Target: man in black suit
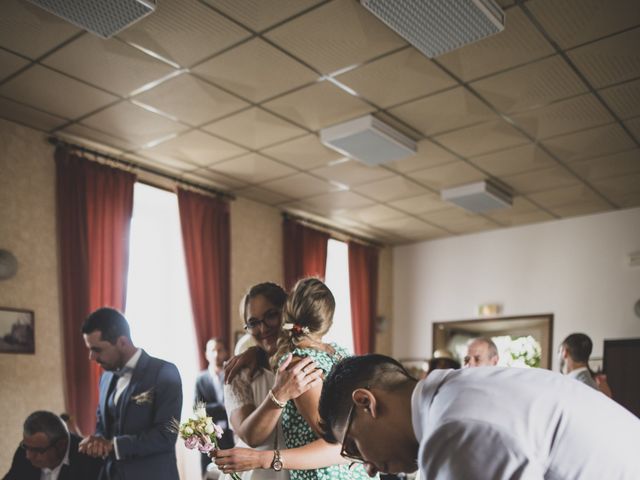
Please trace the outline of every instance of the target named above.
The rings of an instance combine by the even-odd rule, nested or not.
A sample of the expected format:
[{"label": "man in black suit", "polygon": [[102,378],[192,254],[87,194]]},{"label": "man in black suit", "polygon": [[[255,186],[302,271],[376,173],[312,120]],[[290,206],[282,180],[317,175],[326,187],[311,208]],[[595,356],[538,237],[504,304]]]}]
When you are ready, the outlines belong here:
[{"label": "man in black suit", "polygon": [[[224,430],[224,435],[219,442],[221,449],[232,448],[234,444],[233,432],[229,429],[229,425],[226,411],[224,405],[224,375],[223,367],[224,363],[228,358],[228,351],[223,341],[218,338],[211,338],[206,345],[205,355],[209,365],[207,369],[200,372],[196,382],[195,401],[205,403],[207,415]],[[203,474],[211,460],[208,456],[203,454],[201,460],[202,470]]]},{"label": "man in black suit", "polygon": [[29,416],[24,423],[23,432],[23,441],[16,451],[9,472],[4,476],[4,480],[97,480],[103,461],[85,455],[78,452],[78,446],[81,439],[76,435],[69,433],[63,420],[56,414],[46,411],[36,411]]}]

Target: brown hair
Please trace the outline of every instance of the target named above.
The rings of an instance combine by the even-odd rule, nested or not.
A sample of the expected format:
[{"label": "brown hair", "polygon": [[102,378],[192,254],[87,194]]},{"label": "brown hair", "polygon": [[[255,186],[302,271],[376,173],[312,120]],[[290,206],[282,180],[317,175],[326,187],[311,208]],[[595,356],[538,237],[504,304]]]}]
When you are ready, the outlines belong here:
[{"label": "brown hair", "polygon": [[277,351],[271,360],[274,367],[278,364],[279,358],[293,351],[302,340],[308,335],[324,336],[332,326],[335,307],[335,299],[328,287],[318,278],[310,277],[298,281],[288,298],[283,311],[283,328],[280,333],[277,344]]},{"label": "brown hair", "polygon": [[287,295],[284,289],[278,284],[271,282],[264,282],[252,286],[242,299],[240,306],[240,314],[244,322],[246,323],[247,317],[247,310],[250,300],[258,296],[263,296],[273,305],[279,309],[282,309],[287,299]]}]

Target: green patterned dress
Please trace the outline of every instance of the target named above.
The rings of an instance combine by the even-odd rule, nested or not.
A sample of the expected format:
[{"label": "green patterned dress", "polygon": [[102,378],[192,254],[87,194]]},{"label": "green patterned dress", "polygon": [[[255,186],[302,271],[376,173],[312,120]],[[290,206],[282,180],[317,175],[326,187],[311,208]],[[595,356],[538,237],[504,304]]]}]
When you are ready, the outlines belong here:
[{"label": "green patterned dress", "polygon": [[[317,435],[313,431],[304,418],[298,411],[293,401],[289,401],[282,412],[282,423],[286,447],[290,449],[306,445],[318,439]],[[341,465],[311,470],[289,470],[291,480],[368,480],[369,478],[361,464],[350,470],[347,465]],[[330,343],[336,353],[331,354],[311,348],[298,348],[292,352],[294,356],[311,357],[326,376],[337,362],[349,355],[348,351],[334,343]],[[279,359],[280,364],[287,357]]]}]

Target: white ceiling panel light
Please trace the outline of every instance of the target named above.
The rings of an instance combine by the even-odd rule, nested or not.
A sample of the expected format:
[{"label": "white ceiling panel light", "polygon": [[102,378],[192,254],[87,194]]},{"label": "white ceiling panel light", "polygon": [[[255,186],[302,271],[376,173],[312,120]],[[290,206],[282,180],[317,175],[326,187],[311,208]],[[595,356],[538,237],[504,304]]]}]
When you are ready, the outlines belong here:
[{"label": "white ceiling panel light", "polygon": [[371,115],[358,118],[320,130],[320,140],[326,146],[347,156],[361,161],[369,165],[377,165],[401,159],[413,155],[417,152],[417,145],[415,141],[392,127]]},{"label": "white ceiling panel light", "polygon": [[441,190],[441,196],[442,200],[452,203],[468,211],[475,213],[482,213],[502,208],[507,208],[512,206],[513,200],[512,194],[507,187],[498,184],[489,180],[478,182]]},{"label": "white ceiling panel light", "polygon": [[361,0],[361,4],[388,26],[429,58],[433,58],[502,31],[505,25],[505,13],[494,0]]},{"label": "white ceiling panel light", "polygon": [[84,0],[80,1],[74,0],[29,0],[30,2],[67,21],[79,27],[106,39],[111,37],[154,11],[156,7],[156,0]]}]

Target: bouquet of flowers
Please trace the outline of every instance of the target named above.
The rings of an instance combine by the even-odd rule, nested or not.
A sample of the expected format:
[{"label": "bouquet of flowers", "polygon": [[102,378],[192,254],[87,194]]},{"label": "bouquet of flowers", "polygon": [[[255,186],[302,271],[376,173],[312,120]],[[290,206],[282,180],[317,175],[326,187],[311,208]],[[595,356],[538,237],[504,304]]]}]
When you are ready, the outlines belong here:
[{"label": "bouquet of flowers", "polygon": [[[194,417],[182,423],[176,422],[175,426],[179,435],[184,441],[185,446],[190,449],[197,449],[202,453],[207,454],[213,450],[219,448],[218,441],[223,435],[223,429],[213,422],[212,418],[207,415],[204,403],[198,403],[194,408]],[[241,480],[237,473],[231,473],[232,480]]]}]

